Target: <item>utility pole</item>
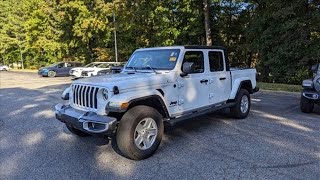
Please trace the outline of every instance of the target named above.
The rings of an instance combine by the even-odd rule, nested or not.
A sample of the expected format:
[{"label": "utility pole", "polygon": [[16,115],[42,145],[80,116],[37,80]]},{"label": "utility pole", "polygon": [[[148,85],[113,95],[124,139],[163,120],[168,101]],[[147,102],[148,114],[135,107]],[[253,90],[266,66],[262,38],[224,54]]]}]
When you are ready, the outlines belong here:
[{"label": "utility pole", "polygon": [[18,38],[19,40],[19,48],[20,54],[21,64],[21,68],[24,69],[24,65],[23,54],[21,48],[21,43],[20,38]]},{"label": "utility pole", "polygon": [[115,14],[114,10],[115,12],[114,5],[114,1],[113,3],[113,17],[114,31],[114,39],[115,53],[115,59],[117,63],[118,61],[118,53],[117,50],[118,52],[117,47],[117,41],[116,26],[116,19]]},{"label": "utility pole", "polygon": [[205,20],[204,19],[205,26],[206,42],[207,46],[212,46],[212,39],[211,34],[209,14],[209,7],[208,0],[203,0],[203,9]]}]

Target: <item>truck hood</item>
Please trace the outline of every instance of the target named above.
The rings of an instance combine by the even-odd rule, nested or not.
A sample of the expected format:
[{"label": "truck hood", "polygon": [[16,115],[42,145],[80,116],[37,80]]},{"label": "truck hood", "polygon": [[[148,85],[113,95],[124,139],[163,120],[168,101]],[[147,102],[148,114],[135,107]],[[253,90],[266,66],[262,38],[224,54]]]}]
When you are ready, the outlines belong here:
[{"label": "truck hood", "polygon": [[119,90],[127,90],[133,88],[138,88],[154,86],[159,87],[163,86],[167,84],[175,82],[175,77],[171,74],[174,72],[165,72],[157,74],[153,72],[131,72],[133,73],[123,72],[125,73],[111,74],[100,76],[96,76],[88,78],[82,79],[77,80],[72,83],[75,84],[79,84],[96,86],[105,87],[112,91],[113,86],[118,86]]}]

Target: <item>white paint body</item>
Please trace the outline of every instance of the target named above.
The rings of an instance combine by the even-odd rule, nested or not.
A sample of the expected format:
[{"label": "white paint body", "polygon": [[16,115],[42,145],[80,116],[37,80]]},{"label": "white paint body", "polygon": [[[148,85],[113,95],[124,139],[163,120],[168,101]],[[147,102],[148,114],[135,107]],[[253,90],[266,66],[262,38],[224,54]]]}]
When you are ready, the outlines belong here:
[{"label": "white paint body", "polygon": [[[70,104],[73,108],[84,111],[93,111],[100,115],[107,115],[109,112],[107,107],[109,103],[118,104],[129,102],[133,100],[150,96],[157,96],[161,98],[171,118],[178,117],[185,113],[201,108],[212,105],[220,105],[224,104],[229,100],[235,99],[237,92],[242,81],[250,81],[252,85],[252,89],[256,87],[256,69],[243,69],[227,71],[224,56],[224,70],[217,72],[210,72],[209,68],[208,51],[224,51],[217,49],[218,50],[206,49],[186,49],[182,46],[172,47],[147,48],[151,50],[164,49],[180,49],[180,53],[175,66],[173,70],[158,70],[155,72],[152,70],[143,70],[135,71],[131,69],[124,69],[120,74],[113,74],[82,79],[73,81],[72,85],[80,85],[91,86],[100,88],[97,94],[97,109],[90,109],[73,104],[73,94],[72,87],[67,90],[70,95]],[[184,77],[180,77],[183,59],[186,51],[202,51],[204,54],[204,73],[190,74]],[[106,101],[102,96],[102,89],[108,89],[108,98]],[[119,94],[114,94],[113,89],[116,85],[119,90]],[[208,79],[208,83],[199,83],[204,79]],[[147,50],[147,49],[139,49],[135,51]],[[164,95],[160,92],[162,91]]]},{"label": "white paint body", "polygon": [[0,67],[0,71],[7,71],[11,69],[9,67],[5,65],[1,65]]},{"label": "white paint body", "polygon": [[[74,68],[70,70],[70,75],[75,77],[78,78],[83,77],[87,77],[96,76],[98,73],[99,72],[103,70],[110,70],[110,68],[104,68],[98,67],[101,65],[104,64],[115,66],[117,66],[121,64],[117,62],[97,62],[97,66],[98,64],[99,66],[87,67],[80,67]],[[86,72],[86,75],[85,75],[81,72]]]}]

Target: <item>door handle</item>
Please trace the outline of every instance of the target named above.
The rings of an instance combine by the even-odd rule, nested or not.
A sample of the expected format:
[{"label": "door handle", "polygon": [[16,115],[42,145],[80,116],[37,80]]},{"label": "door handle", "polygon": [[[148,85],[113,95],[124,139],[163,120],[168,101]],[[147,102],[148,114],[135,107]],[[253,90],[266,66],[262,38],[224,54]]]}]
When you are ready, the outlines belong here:
[{"label": "door handle", "polygon": [[208,79],[204,79],[200,80],[200,83],[207,83],[208,81]]},{"label": "door handle", "polygon": [[225,80],[227,78],[225,77],[221,77],[220,80]]}]

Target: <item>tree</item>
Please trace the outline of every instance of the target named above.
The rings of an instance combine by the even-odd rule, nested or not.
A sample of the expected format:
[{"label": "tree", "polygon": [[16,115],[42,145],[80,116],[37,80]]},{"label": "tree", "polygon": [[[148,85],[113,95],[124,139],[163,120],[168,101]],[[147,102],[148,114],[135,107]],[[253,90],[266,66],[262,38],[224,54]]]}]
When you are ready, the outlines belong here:
[{"label": "tree", "polygon": [[212,39],[211,35],[210,22],[209,15],[210,15],[209,11],[209,7],[208,0],[203,0],[203,4],[204,20],[205,28],[206,40],[206,44],[209,46],[213,45],[212,44]]}]

